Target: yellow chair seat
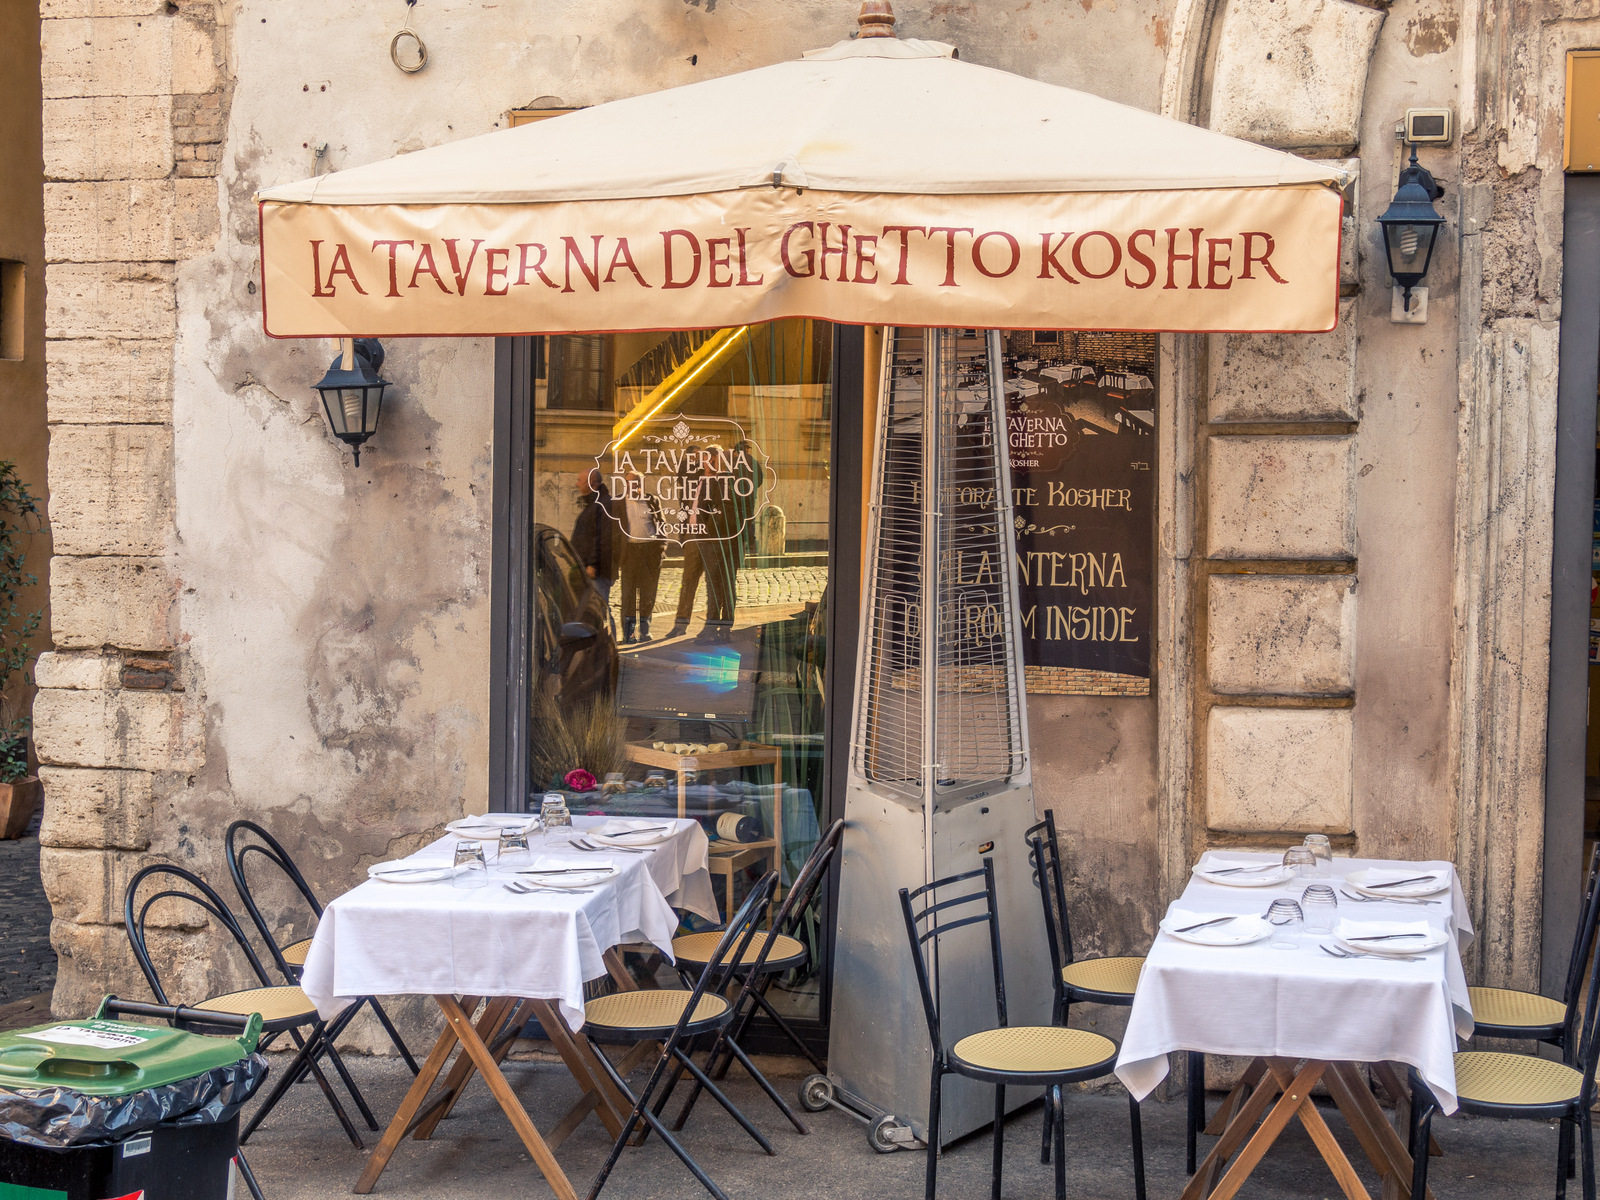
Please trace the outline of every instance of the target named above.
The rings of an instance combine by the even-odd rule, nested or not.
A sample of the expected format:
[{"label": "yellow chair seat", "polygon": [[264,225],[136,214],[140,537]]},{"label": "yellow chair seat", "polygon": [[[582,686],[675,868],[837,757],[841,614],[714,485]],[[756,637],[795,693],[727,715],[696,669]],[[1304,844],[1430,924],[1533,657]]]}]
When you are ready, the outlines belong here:
[{"label": "yellow chair seat", "polygon": [[1021,1026],[988,1030],[967,1036],[956,1043],[951,1052],[956,1060],[982,1070],[1034,1074],[1079,1070],[1112,1059],[1117,1053],[1117,1045],[1106,1037],[1085,1031],[1053,1026]]},{"label": "yellow chair seat", "polygon": [[[589,1001],[585,1007],[585,1019],[587,1024],[608,1029],[625,1030],[644,1030],[670,1028],[677,1023],[692,993],[685,990],[668,989],[619,992]],[[694,1023],[709,1021],[721,1016],[729,1009],[728,1001],[717,995],[703,995],[692,1017]]]},{"label": "yellow chair seat", "polygon": [[[681,936],[673,939],[672,948],[675,961],[679,963],[702,964],[710,960],[722,935],[718,930]],[[768,964],[797,958],[803,959],[806,953],[804,945],[797,939],[783,935],[775,935],[774,947],[768,957]],[[764,931],[756,931],[739,960],[741,965],[753,963],[759,956],[763,945],[770,934]]]},{"label": "yellow chair seat", "polygon": [[292,966],[304,966],[313,938],[307,937],[282,948],[281,953],[285,962]]},{"label": "yellow chair seat", "polygon": [[1454,1056],[1457,1095],[1462,1099],[1490,1104],[1535,1106],[1557,1104],[1575,1099],[1579,1095],[1582,1079],[1581,1073],[1563,1064],[1531,1055],[1475,1051],[1458,1053]]},{"label": "yellow chair seat", "polygon": [[1068,986],[1098,992],[1134,995],[1145,960],[1143,957],[1104,957],[1079,960],[1062,968],[1062,979]]},{"label": "yellow chair seat", "polygon": [[298,1018],[313,1019],[317,1016],[314,1005],[300,988],[293,985],[255,988],[221,995],[190,1006],[197,1009],[244,1015],[260,1013],[264,1022],[291,1020]]},{"label": "yellow chair seat", "polygon": [[1474,1019],[1477,1023],[1505,1027],[1533,1027],[1559,1025],[1565,1020],[1566,1008],[1562,1002],[1528,992],[1486,987],[1470,987],[1469,994]]}]

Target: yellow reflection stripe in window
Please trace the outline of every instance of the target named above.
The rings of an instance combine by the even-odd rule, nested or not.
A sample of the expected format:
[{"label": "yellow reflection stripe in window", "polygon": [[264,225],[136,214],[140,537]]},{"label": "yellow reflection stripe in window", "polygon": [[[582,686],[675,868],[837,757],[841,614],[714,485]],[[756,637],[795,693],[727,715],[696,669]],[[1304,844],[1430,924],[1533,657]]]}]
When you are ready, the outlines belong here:
[{"label": "yellow reflection stripe in window", "polygon": [[716,332],[614,425],[613,436],[618,450],[630,440],[643,424],[664,408],[698,378],[720,363],[747,338],[751,327],[746,325],[735,328],[726,328]]}]

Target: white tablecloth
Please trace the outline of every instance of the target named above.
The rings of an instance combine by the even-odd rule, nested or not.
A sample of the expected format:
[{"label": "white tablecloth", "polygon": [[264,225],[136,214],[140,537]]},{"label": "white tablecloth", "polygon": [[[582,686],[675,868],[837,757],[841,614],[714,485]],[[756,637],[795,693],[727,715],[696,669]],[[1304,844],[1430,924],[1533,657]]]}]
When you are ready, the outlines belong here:
[{"label": "white tablecloth", "polygon": [[[648,854],[608,851],[618,875],[586,893],[514,894],[501,885],[515,876],[491,871],[489,885],[471,889],[454,888],[448,881],[399,885],[369,880],[329,904],[317,928],[300,983],[323,1017],[331,1018],[362,995],[447,994],[556,999],[563,1016],[574,1030],[583,1023],[583,983],[606,973],[602,953],[623,942],[647,940],[667,954],[679,922],[674,905],[716,921],[718,914],[708,868],[706,834],[696,821],[679,821],[676,834]],[[448,862],[457,838],[450,834],[410,856],[415,861]],[[559,852],[588,862],[604,856],[572,853],[559,838],[534,838],[533,857]],[[603,817],[575,817],[576,829],[601,824]]]},{"label": "white tablecloth", "polygon": [[[1452,887],[1434,898],[1441,904],[1356,903],[1340,895],[1340,919],[1425,921],[1454,935],[1444,949],[1424,955],[1419,963],[1370,957],[1340,961],[1318,948],[1333,938],[1303,930],[1297,950],[1275,950],[1264,941],[1236,948],[1203,947],[1158,932],[1140,977],[1115,1073],[1136,1097],[1143,1098],[1168,1074],[1168,1053],[1181,1049],[1237,1056],[1276,1056],[1337,1061],[1408,1063],[1419,1070],[1447,1114],[1456,1108],[1453,1060],[1457,1037],[1470,1037],[1474,1025],[1460,951],[1471,941],[1472,929],[1454,865],[1444,862],[1405,863],[1339,858],[1318,877],[1335,884],[1349,873],[1368,867],[1449,870]],[[1309,879],[1275,887],[1243,888],[1214,884],[1194,876],[1176,906],[1194,912],[1263,914],[1272,898],[1298,897]],[[1264,862],[1277,855],[1229,853],[1227,858]]]}]

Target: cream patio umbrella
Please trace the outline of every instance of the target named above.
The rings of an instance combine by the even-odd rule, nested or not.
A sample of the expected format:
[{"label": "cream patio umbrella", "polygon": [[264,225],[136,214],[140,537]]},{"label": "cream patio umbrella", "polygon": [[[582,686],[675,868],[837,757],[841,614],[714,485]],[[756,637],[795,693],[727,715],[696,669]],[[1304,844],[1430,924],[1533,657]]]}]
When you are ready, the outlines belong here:
[{"label": "cream patio umbrella", "polygon": [[264,324],[272,336],[490,335],[730,326],[800,316],[871,325],[1194,331],[1326,331],[1336,324],[1342,171],[1072,90],[961,61],[945,43],[862,35],[792,61],[608,104],[275,188],[260,194]]}]

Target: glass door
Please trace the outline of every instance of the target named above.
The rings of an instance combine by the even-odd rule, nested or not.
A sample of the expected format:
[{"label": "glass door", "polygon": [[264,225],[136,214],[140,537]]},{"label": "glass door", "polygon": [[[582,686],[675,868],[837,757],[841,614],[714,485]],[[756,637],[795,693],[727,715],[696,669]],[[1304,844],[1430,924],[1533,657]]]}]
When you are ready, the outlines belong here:
[{"label": "glass door", "polygon": [[[525,580],[521,644],[526,646],[524,738],[501,740],[499,751],[516,756],[523,805],[559,789],[576,813],[689,817],[701,822],[711,840],[712,882],[724,916],[763,872],[777,867],[787,887],[826,826],[829,602],[834,470],[833,326],[807,319],[670,333],[555,336],[531,339],[519,376],[529,412],[519,434],[525,439],[526,501],[519,516]],[[782,979],[769,995],[778,1011],[805,1024],[822,1021],[827,934],[819,912],[804,927],[814,966]]]}]

